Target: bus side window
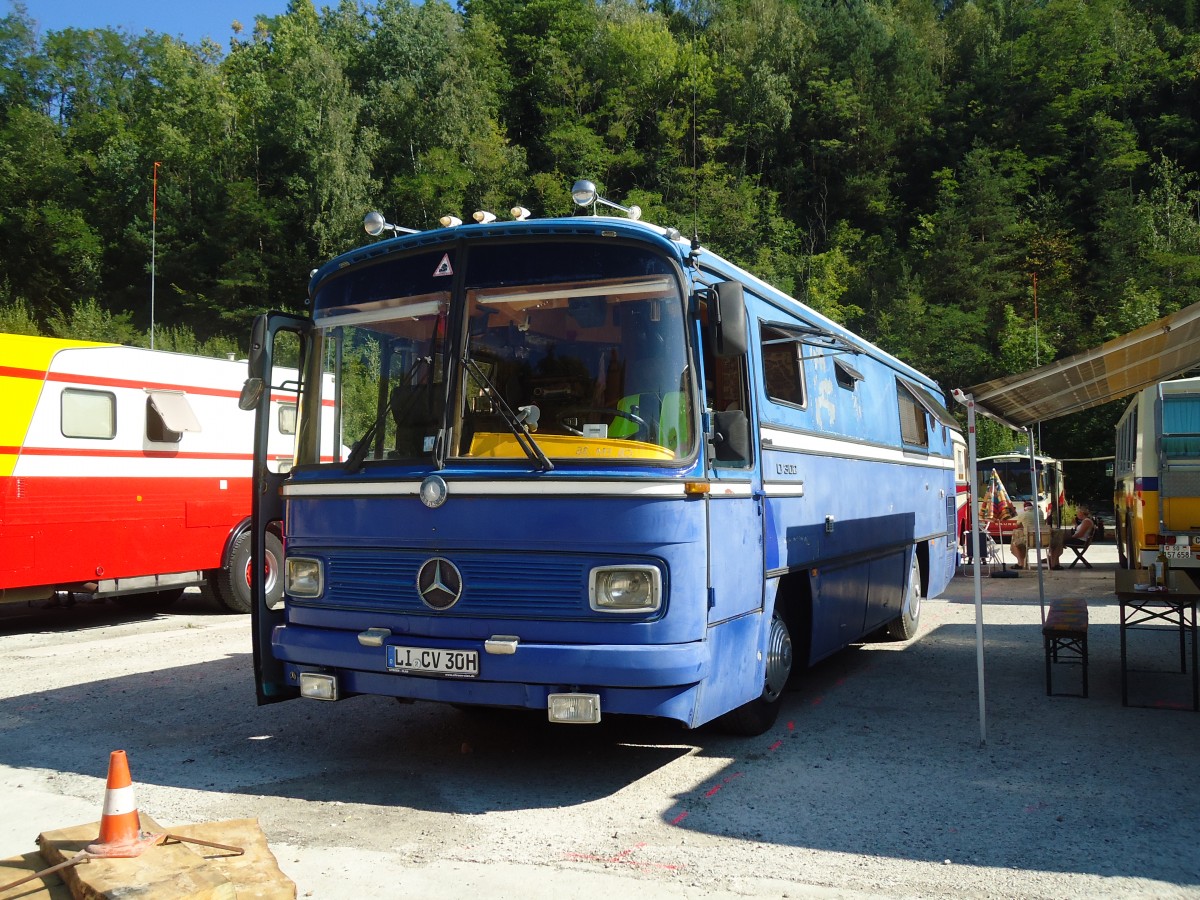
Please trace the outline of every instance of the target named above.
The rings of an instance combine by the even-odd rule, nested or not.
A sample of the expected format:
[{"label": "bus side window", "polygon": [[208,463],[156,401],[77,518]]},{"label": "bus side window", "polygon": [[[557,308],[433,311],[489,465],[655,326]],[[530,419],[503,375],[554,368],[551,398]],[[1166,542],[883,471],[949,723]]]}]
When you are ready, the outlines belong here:
[{"label": "bus side window", "polygon": [[754,457],[750,445],[747,390],[744,368],[744,357],[716,358],[709,361],[707,370],[711,375],[708,387],[708,402],[713,412],[713,430],[720,438],[715,442],[715,462],[720,466],[741,467],[749,465]]},{"label": "bus side window", "polygon": [[904,444],[928,449],[929,445],[929,437],[926,410],[924,406],[910,393],[904,385],[897,382],[897,395],[902,439]]},{"label": "bus side window", "polygon": [[768,396],[774,401],[801,408],[806,406],[804,375],[801,359],[801,344],[792,336],[778,329],[763,325],[760,330],[761,349],[763,362],[764,385]]}]

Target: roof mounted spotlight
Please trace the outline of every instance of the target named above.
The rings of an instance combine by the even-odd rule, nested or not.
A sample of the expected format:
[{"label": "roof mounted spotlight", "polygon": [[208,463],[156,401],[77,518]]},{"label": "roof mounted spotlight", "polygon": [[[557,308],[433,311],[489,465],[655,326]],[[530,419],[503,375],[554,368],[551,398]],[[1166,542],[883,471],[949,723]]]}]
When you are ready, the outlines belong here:
[{"label": "roof mounted spotlight", "polygon": [[641,217],[641,209],[636,205],[625,207],[600,196],[593,182],[581,179],[575,182],[571,191],[572,198],[576,205],[582,208],[592,206],[594,215],[594,205],[601,204],[625,212],[630,219],[637,220]]},{"label": "roof mounted spotlight", "polygon": [[472,217],[474,221],[480,224],[488,224],[496,220],[495,214],[484,210],[480,210],[473,213]]},{"label": "roof mounted spotlight", "polygon": [[530,217],[531,213],[529,210],[521,206],[515,206],[510,209],[510,213],[514,220],[519,221],[524,221]]},{"label": "roof mounted spotlight", "polygon": [[388,223],[382,214],[377,211],[371,211],[365,217],[363,223],[364,229],[368,235],[375,237],[387,230],[397,234],[413,234],[420,233],[415,229],[406,228]]},{"label": "roof mounted spotlight", "polygon": [[439,223],[444,227],[456,227],[462,224],[462,220],[456,216],[450,215],[444,215],[439,219]]}]

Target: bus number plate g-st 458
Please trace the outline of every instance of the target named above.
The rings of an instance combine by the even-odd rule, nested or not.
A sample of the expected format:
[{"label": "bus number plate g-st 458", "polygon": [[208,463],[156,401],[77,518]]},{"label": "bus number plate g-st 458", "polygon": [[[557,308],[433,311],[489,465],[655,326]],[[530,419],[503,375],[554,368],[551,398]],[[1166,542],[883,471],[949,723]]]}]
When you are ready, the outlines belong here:
[{"label": "bus number plate g-st 458", "polygon": [[477,651],[465,651],[411,647],[388,645],[386,649],[386,665],[388,670],[406,674],[467,678],[477,677],[479,673],[479,655]]}]

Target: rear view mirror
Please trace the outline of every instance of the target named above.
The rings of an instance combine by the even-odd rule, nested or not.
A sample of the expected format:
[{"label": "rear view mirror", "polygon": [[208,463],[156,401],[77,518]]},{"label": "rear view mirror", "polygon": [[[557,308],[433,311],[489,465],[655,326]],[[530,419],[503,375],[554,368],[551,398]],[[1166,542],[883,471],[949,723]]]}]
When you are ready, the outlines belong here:
[{"label": "rear view mirror", "polygon": [[[258,379],[260,383],[260,393],[264,363],[263,363],[268,326],[268,316],[260,315],[255,318],[253,325],[248,358],[248,379]],[[243,398],[245,395],[245,390],[243,390]]]},{"label": "rear view mirror", "polygon": [[253,376],[246,379],[241,391],[238,403],[239,408],[244,411],[251,411],[256,409],[264,389],[264,384],[262,378]]},{"label": "rear view mirror", "polygon": [[712,330],[716,355],[722,358],[739,357],[747,352],[746,315],[743,286],[739,282],[728,281],[715,284],[713,298],[709,308],[709,322]]}]

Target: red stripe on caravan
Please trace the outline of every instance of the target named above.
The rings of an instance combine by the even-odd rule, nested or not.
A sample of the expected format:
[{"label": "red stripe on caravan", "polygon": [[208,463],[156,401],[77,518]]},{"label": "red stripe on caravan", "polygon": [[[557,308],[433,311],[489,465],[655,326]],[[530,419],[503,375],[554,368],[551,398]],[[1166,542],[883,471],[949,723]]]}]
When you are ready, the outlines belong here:
[{"label": "red stripe on caravan", "polygon": [[9,452],[32,456],[57,456],[103,458],[159,458],[205,460],[234,460],[247,461],[253,458],[251,453],[214,453],[184,452],[169,450],[130,450],[54,447],[31,447],[17,448],[0,448],[0,453]]},{"label": "red stripe on caravan", "polygon": [[44,370],[23,368],[4,366],[0,366],[0,377],[4,377],[25,378],[37,380],[42,380],[46,374]]},{"label": "red stripe on caravan", "polygon": [[105,387],[180,391],[194,394],[225,397],[238,397],[240,392],[231,390],[205,387],[193,384],[161,383],[142,380],[121,379],[64,372],[50,372],[47,377],[50,381],[93,385]]},{"label": "red stripe on caravan", "polygon": [[[69,456],[117,458],[160,458],[252,461],[253,454],[228,454],[167,451],[126,451],[97,449],[0,446],[0,455]],[[293,459],[290,454],[270,454],[267,459],[273,461],[285,461]],[[336,461],[331,455],[323,455],[320,462],[327,463]]]},{"label": "red stripe on caravan", "polygon": [[[44,379],[57,382],[84,384],[103,387],[122,387],[140,389],[181,391],[192,394],[225,397],[240,397],[240,391],[205,387],[191,384],[160,383],[58,372],[47,372],[43,370],[0,366],[0,377],[24,378],[39,381]],[[295,402],[295,394],[272,393],[271,402]],[[323,397],[321,406],[333,408],[333,400]]]}]

